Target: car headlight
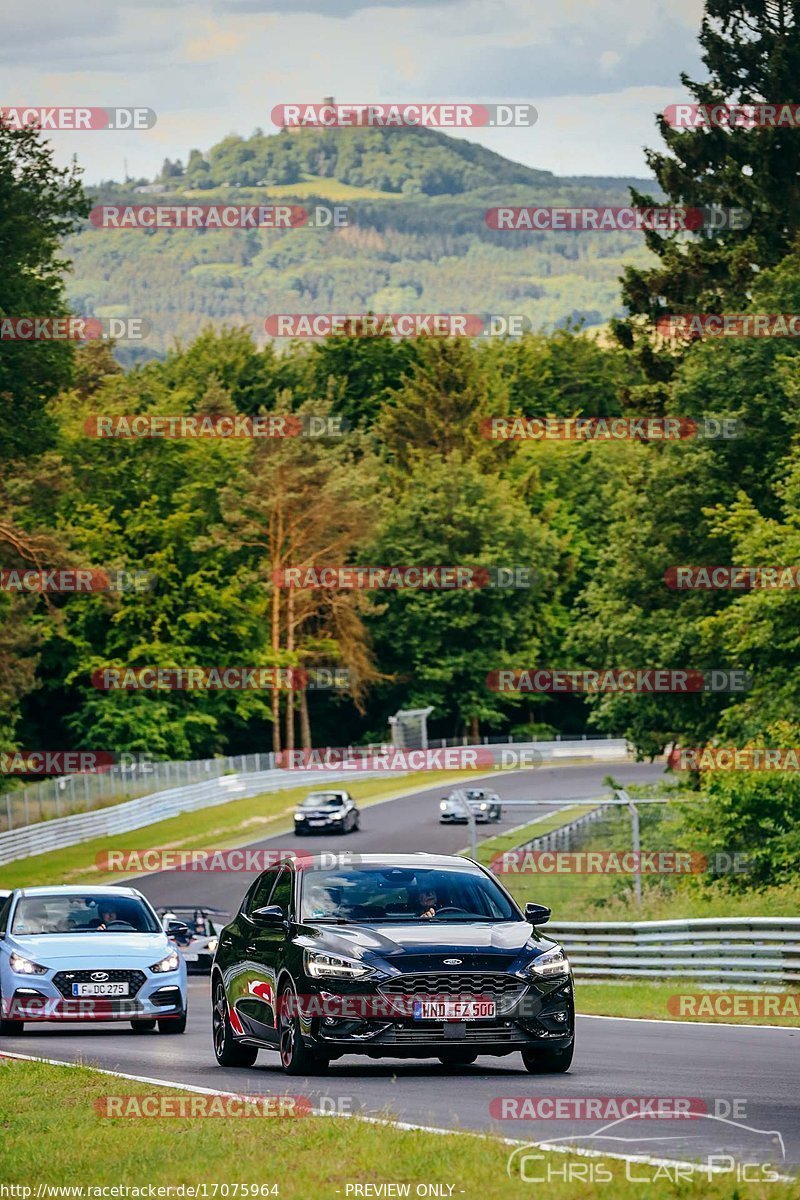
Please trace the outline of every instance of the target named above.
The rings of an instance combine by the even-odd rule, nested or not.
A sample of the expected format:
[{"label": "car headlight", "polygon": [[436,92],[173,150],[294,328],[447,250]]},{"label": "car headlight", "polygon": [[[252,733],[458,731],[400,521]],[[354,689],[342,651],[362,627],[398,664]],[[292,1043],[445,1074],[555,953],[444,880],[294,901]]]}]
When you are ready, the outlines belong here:
[{"label": "car headlight", "polygon": [[49,968],[39,964],[20,955],[13,951],[10,957],[10,969],[16,973],[30,975],[39,975],[47,973]]},{"label": "car headlight", "polygon": [[449,807],[449,802],[446,800],[442,800],[439,805],[440,811],[445,812]]},{"label": "car headlight", "polygon": [[480,809],[481,811],[485,811],[488,807],[488,806],[485,802],[480,804]]},{"label": "car headlight", "polygon": [[336,955],[306,950],[305,955],[305,967],[307,974],[313,978],[356,979],[364,978],[375,974],[374,969],[368,965]]},{"label": "car headlight", "polygon": [[150,970],[156,973],[172,972],[178,969],[180,961],[177,951],[171,951],[168,955],[158,962],[150,966]]},{"label": "car headlight", "polygon": [[562,948],[558,947],[542,955],[528,965],[525,972],[537,978],[550,979],[568,976],[570,971],[569,961]]},{"label": "car headlight", "polygon": [[210,937],[207,943],[207,948],[208,952],[212,953],[216,953],[218,946],[219,939],[216,937]]}]

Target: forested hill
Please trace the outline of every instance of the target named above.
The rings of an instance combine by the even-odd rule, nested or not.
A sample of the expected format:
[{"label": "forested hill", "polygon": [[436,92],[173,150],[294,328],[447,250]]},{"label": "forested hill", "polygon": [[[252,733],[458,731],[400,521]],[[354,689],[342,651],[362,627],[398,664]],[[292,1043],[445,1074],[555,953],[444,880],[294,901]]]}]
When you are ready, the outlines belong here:
[{"label": "forested hill", "polygon": [[[263,186],[296,184],[312,176],[387,193],[436,195],[461,193],[492,185],[537,184],[554,180],[553,174],[513,163],[483,146],[427,128],[378,129],[366,128],[285,130],[275,135],[266,135],[259,129],[248,139],[231,135],[212,147],[206,156],[192,149],[182,178],[186,187],[203,189],[215,186]],[[165,171],[176,176],[183,164],[165,163]]]},{"label": "forested hill", "polygon": [[185,342],[209,324],[247,325],[263,341],[264,317],[281,312],[467,312],[522,314],[540,331],[576,322],[597,328],[621,312],[618,279],[623,262],[648,262],[641,235],[609,233],[499,233],[487,227],[484,213],[490,205],[623,205],[629,203],[629,185],[649,191],[648,181],[616,178],[565,178],[512,162],[482,146],[431,129],[308,129],[267,135],[258,129],[250,138],[228,136],[205,153],[192,149],[186,162],[166,160],[151,180],[110,181],[92,190],[93,201],[241,203],[287,201],[347,204],[348,227],[336,230],[303,229],[258,231],[108,230],[88,226],[68,241],[67,251],[74,263],[67,289],[72,308],[81,315],[146,317],[153,327],[145,343],[119,343],[118,356],[126,363],[161,355],[179,339]]}]

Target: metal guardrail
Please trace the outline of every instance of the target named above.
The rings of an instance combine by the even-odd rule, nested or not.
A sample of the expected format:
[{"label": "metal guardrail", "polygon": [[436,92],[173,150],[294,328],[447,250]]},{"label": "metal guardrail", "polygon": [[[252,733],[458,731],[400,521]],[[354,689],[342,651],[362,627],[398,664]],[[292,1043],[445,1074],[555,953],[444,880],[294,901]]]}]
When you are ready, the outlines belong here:
[{"label": "metal guardrail", "polygon": [[[0,831],[14,829],[44,820],[55,819],[77,812],[84,812],[185,785],[205,782],[226,775],[258,772],[276,769],[275,753],[264,751],[202,760],[164,761],[149,760],[142,754],[123,754],[121,762],[99,772],[55,777],[0,793]],[[490,748],[496,761],[515,746],[544,747],[544,753],[555,758],[573,754],[585,756],[585,745],[626,746],[624,740],[584,734],[578,738],[558,737],[552,741],[514,743],[509,737],[488,736],[474,743],[467,738],[429,739],[431,750],[476,745]],[[382,743],[348,748],[363,753],[380,750]],[[611,758],[615,751],[607,751]]]},{"label": "metal guardrail", "polygon": [[[230,801],[304,785],[320,783],[319,771],[296,771],[276,770],[242,775],[227,775],[209,782],[174,789],[93,811],[42,822],[0,834],[0,865],[97,838],[114,837],[172,817],[181,813],[224,804]],[[325,779],[330,783],[352,777],[352,772],[326,772]],[[364,771],[360,777],[372,777],[380,773]]]},{"label": "metal guardrail", "polygon": [[[223,804],[230,800],[255,796],[260,793],[313,784],[388,775],[388,771],[359,770],[290,770],[282,769],[223,775],[201,783],[193,783],[97,809],[43,821],[0,833],[0,865],[23,858],[102,837],[111,837],[167,819],[180,813]],[[503,755],[509,752],[535,751],[543,762],[568,757],[599,761],[618,759],[628,753],[625,739],[582,739],[571,743],[558,741],[533,743],[499,744],[492,747],[494,763],[503,766]],[[403,772],[391,772],[399,777]]]},{"label": "metal guardrail", "polygon": [[554,922],[547,927],[564,946],[578,979],[627,977],[649,979],[683,978],[721,984],[800,984],[800,918],[732,918],[693,918],[664,921],[604,922]]}]

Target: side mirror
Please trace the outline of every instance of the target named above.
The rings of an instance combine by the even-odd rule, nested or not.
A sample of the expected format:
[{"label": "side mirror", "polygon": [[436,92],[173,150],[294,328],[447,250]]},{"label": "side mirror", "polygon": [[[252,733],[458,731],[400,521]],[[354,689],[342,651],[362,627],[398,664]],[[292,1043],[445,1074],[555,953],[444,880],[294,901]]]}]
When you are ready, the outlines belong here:
[{"label": "side mirror", "polygon": [[549,921],[551,914],[551,908],[535,903],[526,903],[524,911],[525,919],[534,926],[543,925]]},{"label": "side mirror", "polygon": [[283,923],[285,916],[282,908],[278,905],[267,905],[254,910],[250,914],[252,918],[256,923],[264,925],[279,925]]},{"label": "side mirror", "polygon": [[167,935],[180,942],[182,941],[187,942],[192,940],[192,933],[187,924],[180,921],[168,921],[166,929]]}]

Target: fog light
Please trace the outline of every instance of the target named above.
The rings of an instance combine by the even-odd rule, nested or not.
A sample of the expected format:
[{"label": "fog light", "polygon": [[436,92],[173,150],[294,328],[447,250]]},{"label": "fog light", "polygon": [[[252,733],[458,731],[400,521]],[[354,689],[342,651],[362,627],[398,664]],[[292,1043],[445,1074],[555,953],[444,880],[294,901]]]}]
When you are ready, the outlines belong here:
[{"label": "fog light", "polygon": [[562,1023],[567,1021],[568,1017],[568,1011],[560,1011],[552,1014],[554,1020]]}]

